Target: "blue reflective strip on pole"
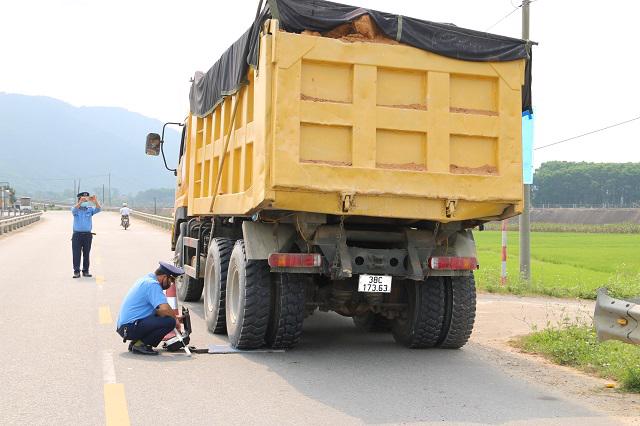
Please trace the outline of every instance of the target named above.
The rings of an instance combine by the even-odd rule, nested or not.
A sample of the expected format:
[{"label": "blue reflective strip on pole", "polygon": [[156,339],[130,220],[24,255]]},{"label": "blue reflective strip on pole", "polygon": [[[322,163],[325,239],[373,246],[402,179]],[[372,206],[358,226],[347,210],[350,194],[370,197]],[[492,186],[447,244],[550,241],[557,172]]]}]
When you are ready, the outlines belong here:
[{"label": "blue reflective strip on pole", "polygon": [[533,155],[534,129],[534,120],[533,113],[529,111],[524,111],[522,117],[522,148],[523,170],[523,184],[533,184],[533,176],[534,172]]}]

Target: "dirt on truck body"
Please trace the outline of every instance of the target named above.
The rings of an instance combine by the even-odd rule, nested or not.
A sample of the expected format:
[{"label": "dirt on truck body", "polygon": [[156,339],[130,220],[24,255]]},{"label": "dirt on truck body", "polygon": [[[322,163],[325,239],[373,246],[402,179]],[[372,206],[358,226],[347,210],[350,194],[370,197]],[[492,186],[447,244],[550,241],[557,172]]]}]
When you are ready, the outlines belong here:
[{"label": "dirt on truck body", "polygon": [[[478,267],[472,228],[521,213],[522,204],[521,114],[530,85],[528,45],[520,40],[345,5],[311,0],[270,0],[250,28],[207,73],[196,73],[190,95],[191,111],[184,125],[178,168],[172,247],[187,274],[177,287],[180,299],[195,302],[204,293],[205,319],[211,332],[226,334],[235,348],[292,348],[300,339],[304,317],[319,309],[353,317],[355,325],[365,330],[390,331],[398,342],[410,348],[459,348],[469,340],[475,316],[475,290],[473,272]],[[163,143],[159,134],[148,135],[146,152],[157,155]]]}]

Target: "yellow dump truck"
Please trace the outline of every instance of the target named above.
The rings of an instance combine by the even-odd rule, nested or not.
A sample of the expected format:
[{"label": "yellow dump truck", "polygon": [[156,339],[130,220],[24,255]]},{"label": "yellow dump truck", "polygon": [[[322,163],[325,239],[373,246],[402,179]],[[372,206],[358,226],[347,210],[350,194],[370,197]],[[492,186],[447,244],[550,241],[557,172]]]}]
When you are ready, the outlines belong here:
[{"label": "yellow dump truck", "polygon": [[[207,73],[196,73],[190,93],[191,111],[183,125],[177,181],[172,248],[187,274],[177,287],[181,300],[198,301],[204,291],[205,320],[210,332],[226,334],[236,348],[292,348],[300,338],[304,319],[318,309],[350,316],[360,329],[390,331],[397,342],[412,348],[459,348],[468,341],[475,319],[475,289],[473,272],[478,266],[471,228],[519,214],[522,208],[521,114],[530,84],[529,47],[524,41],[396,15],[315,0],[269,0],[251,27]],[[147,135],[147,154],[159,155],[164,137],[154,133]]]}]

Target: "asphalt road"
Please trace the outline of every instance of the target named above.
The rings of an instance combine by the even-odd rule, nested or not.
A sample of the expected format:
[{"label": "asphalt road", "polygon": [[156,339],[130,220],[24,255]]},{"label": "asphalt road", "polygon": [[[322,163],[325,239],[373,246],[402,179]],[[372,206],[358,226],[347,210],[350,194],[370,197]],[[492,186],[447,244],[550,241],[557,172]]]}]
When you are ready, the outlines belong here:
[{"label": "asphalt road", "polygon": [[[94,217],[94,238],[91,267],[94,278],[72,279],[70,236],[72,218],[70,212],[47,212],[39,223],[0,238],[0,299],[2,306],[4,345],[0,353],[2,401],[0,408],[0,424],[98,424],[128,422],[135,425],[332,424],[466,423],[471,424],[613,424],[613,420],[550,389],[510,375],[501,364],[489,361],[480,345],[472,343],[461,350],[407,350],[395,344],[389,334],[366,334],[357,331],[350,320],[334,314],[316,313],[306,320],[302,344],[286,353],[259,353],[187,356],[166,353],[154,358],[131,355],[114,330],[120,302],[130,285],[139,277],[155,269],[158,259],[171,259],[167,232],[134,219],[128,232],[120,228],[117,214],[104,212]],[[201,303],[191,304],[194,332],[192,343],[200,347],[224,341],[205,332]]]}]

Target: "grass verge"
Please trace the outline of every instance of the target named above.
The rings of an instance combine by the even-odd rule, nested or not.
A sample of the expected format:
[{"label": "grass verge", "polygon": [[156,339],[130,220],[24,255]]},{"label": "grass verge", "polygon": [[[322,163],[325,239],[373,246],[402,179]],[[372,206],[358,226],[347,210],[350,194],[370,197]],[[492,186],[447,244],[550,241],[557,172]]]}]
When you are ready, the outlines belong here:
[{"label": "grass verge", "polygon": [[627,234],[594,234],[535,232],[531,234],[532,264],[531,262],[532,279],[530,284],[519,279],[519,235],[515,232],[508,232],[508,282],[506,286],[500,285],[501,233],[493,231],[474,232],[480,266],[476,274],[476,282],[479,289],[486,292],[521,294],[539,294],[557,297],[568,297],[594,299],[598,288],[608,287],[613,297],[626,299],[640,296],[640,246],[637,235]]},{"label": "grass verge", "polygon": [[[575,224],[553,223],[545,223],[535,222],[531,224],[531,232],[560,232],[610,234],[608,233],[627,234],[636,234],[640,233],[640,224],[630,223],[608,224]],[[501,222],[491,222],[485,225],[485,229],[489,231],[501,231]],[[516,221],[509,221],[508,228],[509,231],[518,231],[519,227]]]},{"label": "grass verge", "polygon": [[552,327],[536,332],[512,342],[514,346],[526,352],[541,355],[555,363],[576,368],[580,370],[603,378],[612,379],[621,383],[621,389],[629,392],[640,393],[640,347],[617,341],[598,342],[593,328],[586,325],[574,324],[566,325]]}]

